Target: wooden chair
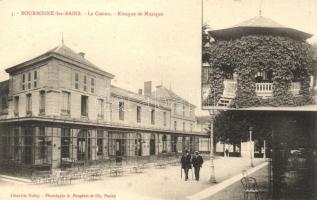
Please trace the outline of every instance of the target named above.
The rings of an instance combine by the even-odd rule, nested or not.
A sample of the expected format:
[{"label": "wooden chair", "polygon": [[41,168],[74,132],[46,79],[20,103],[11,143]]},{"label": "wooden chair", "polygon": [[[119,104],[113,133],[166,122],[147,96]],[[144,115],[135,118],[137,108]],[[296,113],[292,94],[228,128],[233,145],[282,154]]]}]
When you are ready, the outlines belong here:
[{"label": "wooden chair", "polygon": [[66,170],[69,172],[70,176],[71,179],[74,180],[83,178],[84,172],[85,171],[81,168],[70,168]]},{"label": "wooden chair", "polygon": [[259,191],[258,186],[255,178],[247,176],[246,176],[242,178],[241,181],[244,191],[244,200],[248,200],[250,195],[251,198],[252,193],[256,200],[260,200],[260,189]]},{"label": "wooden chair", "polygon": [[48,171],[36,171],[32,173],[31,180],[33,184],[37,184],[46,183],[50,180],[48,180],[50,176],[50,172]]},{"label": "wooden chair", "polygon": [[122,166],[116,166],[118,167],[114,167],[110,169],[110,176],[122,176],[124,171],[123,170]]},{"label": "wooden chair", "polygon": [[94,180],[98,178],[99,176],[99,179],[102,175],[102,169],[98,168],[89,168],[91,169],[86,169],[85,172],[84,180],[88,181],[89,180]]},{"label": "wooden chair", "polygon": [[56,183],[59,184],[71,184],[71,173],[68,171],[60,171],[56,173],[57,181]]},{"label": "wooden chair", "polygon": [[124,172],[124,169],[122,165],[122,161],[121,163],[116,163],[116,165],[112,166],[110,169],[110,176],[122,176]]}]

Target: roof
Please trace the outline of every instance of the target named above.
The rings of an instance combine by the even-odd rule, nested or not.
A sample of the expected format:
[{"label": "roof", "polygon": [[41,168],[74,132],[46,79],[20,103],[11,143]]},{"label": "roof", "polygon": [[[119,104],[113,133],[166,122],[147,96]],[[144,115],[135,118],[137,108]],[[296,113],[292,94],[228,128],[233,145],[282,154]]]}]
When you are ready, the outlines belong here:
[{"label": "roof", "polygon": [[286,27],[268,18],[267,18],[260,15],[249,19],[231,27],[225,29],[213,30],[209,31],[209,33],[213,38],[217,40],[234,38],[240,37],[245,35],[260,34],[267,34],[272,35],[285,36],[290,37],[297,40],[305,40],[313,36],[311,34],[295,29]]},{"label": "roof", "polygon": [[3,95],[7,95],[9,91],[9,80],[4,81],[0,82],[0,96]]},{"label": "roof", "polygon": [[264,17],[260,15],[255,17],[254,17],[250,19],[244,21],[232,27],[276,27],[274,28],[281,27],[279,28],[284,27],[284,26],[268,18]]},{"label": "roof", "polygon": [[161,85],[157,86],[156,85],[156,90],[152,92],[151,96],[165,101],[171,100],[169,101],[184,103],[189,105],[195,108],[196,106],[192,104],[175,93],[171,90]]},{"label": "roof", "polygon": [[155,99],[151,97],[146,97],[137,93],[121,88],[113,85],[111,85],[111,94],[114,96],[119,96],[121,97],[129,100],[147,104],[147,105],[156,106],[163,108],[167,110],[171,110],[166,103],[165,105],[164,102],[158,101]]},{"label": "roof", "polygon": [[61,45],[56,47],[48,51],[41,55],[17,65],[6,69],[6,72],[10,73],[12,71],[20,69],[36,63],[52,57],[68,62],[70,61],[71,63],[87,70],[89,70],[109,77],[112,78],[115,76],[111,74],[102,70],[79,54],[74,51],[65,45],[63,44]]},{"label": "roof", "polygon": [[317,44],[313,44],[312,46],[313,56],[314,59],[317,60]]}]

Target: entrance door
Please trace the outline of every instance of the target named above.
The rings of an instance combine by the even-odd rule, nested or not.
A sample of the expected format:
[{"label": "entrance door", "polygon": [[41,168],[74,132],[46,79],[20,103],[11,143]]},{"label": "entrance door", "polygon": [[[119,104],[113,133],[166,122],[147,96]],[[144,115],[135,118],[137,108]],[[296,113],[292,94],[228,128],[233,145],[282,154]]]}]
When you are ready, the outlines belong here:
[{"label": "entrance door", "polygon": [[192,137],[190,137],[190,143],[189,144],[190,148],[190,152],[194,152],[195,150],[194,142],[194,138]]},{"label": "entrance door", "polygon": [[33,129],[31,128],[25,128],[24,131],[24,143],[23,154],[23,158],[24,164],[33,164],[33,139],[34,141],[33,133]]},{"label": "entrance door", "polygon": [[150,155],[155,155],[155,135],[153,134],[151,134],[150,141]]},{"label": "entrance door", "polygon": [[138,133],[135,140],[135,155],[137,156],[141,156],[142,154],[142,139],[141,134]]},{"label": "entrance door", "polygon": [[77,159],[80,161],[86,161],[90,160],[91,156],[91,142],[90,135],[87,130],[82,130],[78,133],[77,140]]},{"label": "entrance door", "polygon": [[120,139],[116,139],[116,156],[122,156],[122,143]]},{"label": "entrance door", "polygon": [[64,128],[62,129],[61,138],[61,157],[63,161],[63,158],[70,158],[70,138],[71,140],[70,133],[70,129]]},{"label": "entrance door", "polygon": [[121,139],[116,139],[116,161],[117,163],[121,163],[122,162],[123,150],[123,144]]},{"label": "entrance door", "polygon": [[172,136],[172,152],[177,152],[177,144],[178,140],[177,136]]}]

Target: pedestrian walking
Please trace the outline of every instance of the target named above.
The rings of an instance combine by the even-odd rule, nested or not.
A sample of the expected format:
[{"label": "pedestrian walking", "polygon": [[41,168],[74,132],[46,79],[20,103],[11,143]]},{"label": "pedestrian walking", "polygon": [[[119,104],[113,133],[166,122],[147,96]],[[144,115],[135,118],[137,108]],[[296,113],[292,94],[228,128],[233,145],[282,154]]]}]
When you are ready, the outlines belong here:
[{"label": "pedestrian walking", "polygon": [[188,173],[189,169],[191,169],[192,168],[191,163],[191,154],[190,156],[189,151],[185,150],[185,154],[182,155],[181,160],[181,166],[183,170],[184,168],[185,177],[185,181],[189,180],[188,179]]},{"label": "pedestrian walking", "polygon": [[226,148],[225,153],[227,158],[228,156],[229,158],[229,150]]},{"label": "pedestrian walking", "polygon": [[203,163],[203,159],[201,155],[200,155],[198,151],[195,151],[195,155],[193,156],[192,161],[195,173],[195,177],[196,181],[199,181],[200,168],[201,168]]}]

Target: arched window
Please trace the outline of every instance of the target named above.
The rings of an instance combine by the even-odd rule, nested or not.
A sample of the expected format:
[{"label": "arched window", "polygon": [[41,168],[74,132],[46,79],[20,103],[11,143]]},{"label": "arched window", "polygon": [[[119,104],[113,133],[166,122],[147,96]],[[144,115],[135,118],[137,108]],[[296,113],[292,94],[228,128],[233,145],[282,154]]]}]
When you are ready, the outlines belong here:
[{"label": "arched window", "polygon": [[268,70],[270,71],[258,71],[255,75],[255,79],[256,83],[269,82],[269,83],[272,82],[273,74],[272,70]]},{"label": "arched window", "polygon": [[234,71],[233,73],[233,68],[229,66],[225,66],[227,67],[224,67],[223,72],[224,70],[224,78],[227,79],[233,79],[233,75]]}]

